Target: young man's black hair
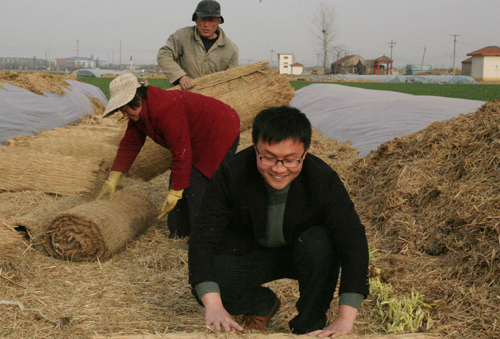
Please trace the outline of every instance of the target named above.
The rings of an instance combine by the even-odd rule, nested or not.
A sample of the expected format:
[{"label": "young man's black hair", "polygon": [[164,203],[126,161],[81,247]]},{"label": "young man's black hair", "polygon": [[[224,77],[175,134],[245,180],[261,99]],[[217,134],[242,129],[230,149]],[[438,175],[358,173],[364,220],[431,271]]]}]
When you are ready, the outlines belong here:
[{"label": "young man's black hair", "polygon": [[270,143],[268,144],[278,143],[285,140],[291,139],[299,141],[304,145],[306,151],[311,144],[312,130],[310,122],[304,113],[295,108],[287,106],[279,106],[262,110],[255,118],[252,129],[252,139],[255,144],[259,141]]}]

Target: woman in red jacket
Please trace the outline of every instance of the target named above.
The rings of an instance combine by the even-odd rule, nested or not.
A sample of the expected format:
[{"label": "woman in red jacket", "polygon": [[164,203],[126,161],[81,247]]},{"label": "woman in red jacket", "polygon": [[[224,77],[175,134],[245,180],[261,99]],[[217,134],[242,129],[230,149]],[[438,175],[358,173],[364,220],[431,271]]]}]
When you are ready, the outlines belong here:
[{"label": "woman in red jacket", "polygon": [[168,221],[169,237],[184,237],[189,236],[192,221],[198,212],[203,195],[211,177],[224,159],[234,154],[239,142],[240,121],[237,112],[229,106],[216,99],[187,91],[168,91],[152,86],[141,85],[133,74],[124,74],[110,82],[110,100],[104,112],[104,118],[119,110],[129,119],[127,130],[121,142],[108,179],[103,186],[97,200],[109,193],[111,200],[123,175],[129,170],[144,143],[147,136],[170,151],[172,156],[170,188],[158,219],[162,218],[169,212]]}]

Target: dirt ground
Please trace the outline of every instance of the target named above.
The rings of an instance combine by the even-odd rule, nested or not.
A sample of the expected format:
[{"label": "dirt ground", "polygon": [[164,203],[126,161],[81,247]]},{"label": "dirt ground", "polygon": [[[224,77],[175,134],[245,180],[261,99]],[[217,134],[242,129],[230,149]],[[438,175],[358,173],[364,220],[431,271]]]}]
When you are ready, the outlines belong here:
[{"label": "dirt ground", "polygon": [[[391,322],[403,323],[404,319],[387,319],[392,307],[412,306],[410,298],[418,299],[426,313],[419,326],[442,338],[496,338],[500,330],[500,189],[497,172],[500,165],[500,101],[488,103],[476,112],[432,125],[422,131],[386,143],[365,158],[358,158],[358,151],[349,144],[326,138],[315,130],[311,150],[336,170],[350,193],[367,231],[371,253],[371,277],[391,288],[391,303],[380,299],[379,292],[373,293],[365,301],[355,324],[354,334],[387,333]],[[187,280],[187,252],[181,248],[185,239],[168,239],[166,221],[160,221],[133,240],[121,251],[105,261],[75,262],[55,259],[35,250],[26,239],[14,248],[13,260],[0,259],[0,336],[7,338],[89,338],[95,334],[126,334],[186,332],[195,333],[208,333],[204,326],[203,310],[193,298]],[[5,224],[61,197],[36,191],[0,192],[0,220]],[[269,325],[269,333],[288,332],[287,322],[295,315],[295,303],[298,297],[298,284],[291,280],[280,280],[269,285],[284,303]],[[148,185],[152,203],[160,208],[167,191],[169,172],[144,183],[126,177],[122,186]],[[241,133],[240,149],[251,145],[251,129]],[[336,299],[328,315],[332,319],[336,312]],[[101,119],[88,119],[82,123],[99,124]],[[251,338],[251,333],[240,336]]]}]

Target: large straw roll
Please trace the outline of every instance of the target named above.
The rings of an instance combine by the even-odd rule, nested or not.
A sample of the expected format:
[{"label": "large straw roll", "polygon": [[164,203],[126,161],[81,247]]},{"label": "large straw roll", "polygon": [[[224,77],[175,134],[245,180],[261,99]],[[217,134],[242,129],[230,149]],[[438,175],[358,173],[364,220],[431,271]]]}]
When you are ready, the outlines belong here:
[{"label": "large straw roll", "polygon": [[[204,76],[193,80],[194,86],[190,91],[194,92],[215,98],[227,104],[236,110],[240,118],[241,124],[240,130],[244,131],[250,128],[257,113],[266,108],[284,105],[288,105],[295,94],[294,90],[290,84],[287,77],[269,69],[267,62],[259,62],[252,64],[238,67]],[[169,90],[180,90],[180,85],[169,88]]]},{"label": "large straw roll", "polygon": [[79,196],[69,196],[60,198],[49,203],[44,204],[34,209],[21,217],[13,219],[12,226],[16,228],[23,227],[26,231],[29,237],[32,246],[38,250],[43,250],[43,239],[45,235],[47,225],[58,215],[74,207],[84,203],[88,200]]},{"label": "large straw roll", "polygon": [[[67,127],[44,131],[34,136],[17,136],[7,141],[6,145],[10,147],[18,147],[41,152],[48,152],[68,156],[91,157],[102,158],[107,168],[111,167],[116,156],[119,144],[123,135],[123,130],[119,129],[99,128],[85,128]],[[145,143],[129,171],[126,175],[135,178],[139,178],[147,181],[167,171],[171,165],[171,153],[148,137]]]},{"label": "large straw roll", "polygon": [[51,153],[41,152],[23,148],[2,146],[0,149],[0,190],[11,191],[34,190],[63,195],[82,195],[94,192],[101,186],[104,181],[109,170],[103,160],[99,158],[89,158],[73,156],[67,156]]},{"label": "large straw roll", "polygon": [[17,232],[10,226],[9,226],[8,222],[0,220],[0,262],[4,260],[11,261],[15,259],[15,253],[16,253],[15,249],[18,244],[21,243],[21,235]]},{"label": "large straw roll", "polygon": [[148,137],[140,152],[134,162],[127,175],[132,178],[142,179],[148,181],[163,173],[164,173],[170,169],[172,161],[172,157],[169,150],[158,144]]},{"label": "large straw roll", "polygon": [[113,201],[106,200],[94,201],[82,204],[68,210],[54,218],[47,227],[44,239],[44,245],[47,252],[56,258],[80,261],[108,258],[122,248],[133,238],[156,222],[157,210],[146,197],[128,189],[118,191]]}]

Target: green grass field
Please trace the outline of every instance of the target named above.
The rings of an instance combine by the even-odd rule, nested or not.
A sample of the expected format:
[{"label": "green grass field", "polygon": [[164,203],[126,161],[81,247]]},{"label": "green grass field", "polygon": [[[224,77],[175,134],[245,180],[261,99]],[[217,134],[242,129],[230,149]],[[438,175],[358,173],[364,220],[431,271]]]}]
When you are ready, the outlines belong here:
[{"label": "green grass field", "polygon": [[[337,82],[336,84],[367,89],[392,91],[416,95],[424,95],[466,99],[475,100],[487,101],[500,99],[500,84],[432,84],[410,83],[379,83],[357,82]],[[292,85],[296,90],[311,84],[311,82],[303,81],[291,81]]]},{"label": "green grass field", "polygon": [[[379,83],[357,82],[335,82],[331,84],[336,84],[361,88],[368,89],[392,91],[416,95],[424,95],[437,96],[475,100],[487,101],[500,99],[500,84],[431,84],[409,83]],[[109,84],[113,78],[102,78],[80,77],[79,79],[84,82],[95,85],[101,89],[105,95],[109,98]],[[148,79],[149,84],[155,86],[166,89],[170,87],[169,79]],[[290,81],[292,87],[297,90],[312,83],[307,81]]]}]

